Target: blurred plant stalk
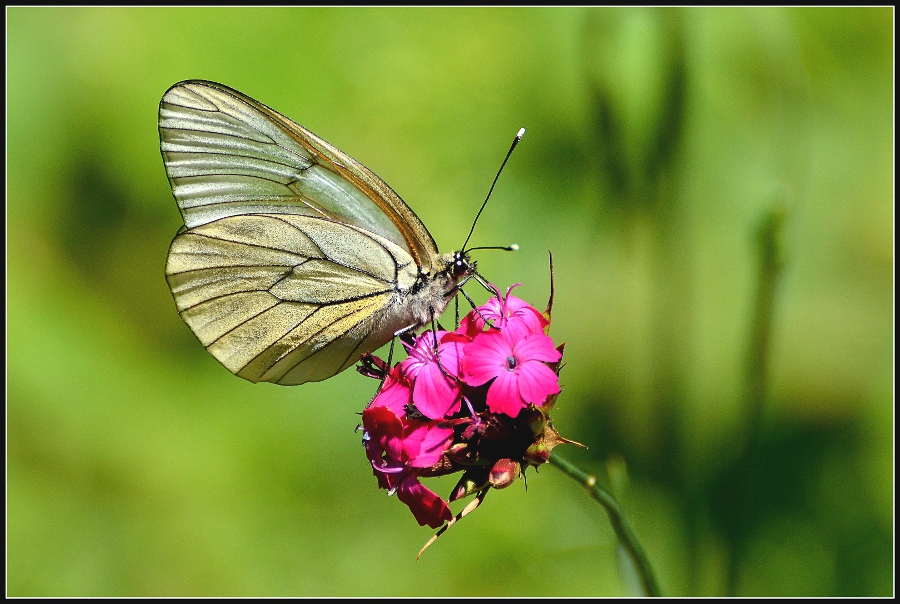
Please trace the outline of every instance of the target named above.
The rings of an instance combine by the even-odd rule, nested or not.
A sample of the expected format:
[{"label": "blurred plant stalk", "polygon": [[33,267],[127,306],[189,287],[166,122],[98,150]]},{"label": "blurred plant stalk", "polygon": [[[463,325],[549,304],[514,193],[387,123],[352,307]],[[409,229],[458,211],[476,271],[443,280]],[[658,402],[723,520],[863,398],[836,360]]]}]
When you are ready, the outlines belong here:
[{"label": "blurred plant stalk", "polygon": [[[590,11],[585,26],[583,70],[593,108],[598,169],[613,211],[622,218],[627,255],[636,278],[629,285],[632,313],[634,354],[623,360],[631,377],[627,403],[648,415],[645,425],[651,427],[651,438],[668,475],[679,475],[682,460],[678,431],[678,401],[684,398],[688,339],[692,312],[691,287],[692,248],[682,240],[687,216],[677,190],[681,181],[681,159],[686,119],[687,62],[685,55],[685,12],[677,8],[619,8]],[[689,570],[696,566],[688,560]]]},{"label": "blurred plant stalk", "polygon": [[[763,418],[768,394],[768,370],[777,287],[785,263],[782,239],[787,212],[786,194],[779,191],[770,209],[762,217],[757,233],[757,249],[758,277],[747,359],[747,366],[745,393],[744,449],[740,458],[740,474],[734,478],[738,481],[737,499],[734,503],[738,527],[745,526],[752,512],[750,500],[751,491],[764,477],[760,476],[756,462],[757,452],[763,428]],[[734,596],[739,576],[739,567],[744,551],[740,544],[746,543],[746,534],[729,552],[726,573],[726,587],[728,596]]]},{"label": "blurred plant stalk", "polygon": [[[651,449],[663,475],[668,476],[681,504],[686,525],[688,582],[693,592],[699,581],[700,526],[709,504],[702,497],[704,476],[691,473],[682,409],[688,399],[696,284],[691,279],[697,264],[690,238],[692,220],[690,205],[682,193],[686,177],[684,151],[688,119],[694,108],[687,106],[696,67],[697,34],[705,24],[703,14],[684,8],[624,8],[591,10],[585,18],[582,71],[593,106],[597,165],[611,211],[622,220],[626,249],[635,276],[629,286],[633,327],[633,354],[625,360],[631,377],[624,403],[646,415]],[[767,367],[776,289],[783,261],[779,240],[785,214],[786,197],[780,193],[775,203],[764,195],[765,218],[758,236],[759,280],[756,286],[742,393],[744,421],[736,436],[737,454],[745,464],[735,480],[746,480],[737,490],[744,494],[753,487],[749,459],[760,432],[767,389]],[[806,159],[803,115],[807,100],[803,65],[794,59],[791,29],[787,26],[783,35],[753,49],[753,59],[760,68],[756,76],[765,84],[767,109],[772,124],[771,180],[794,190],[802,185]],[[724,581],[728,594],[734,591],[746,536],[743,527],[734,528]],[[739,495],[735,505],[746,507],[747,498]],[[740,509],[735,514],[746,519],[751,510]]]}]

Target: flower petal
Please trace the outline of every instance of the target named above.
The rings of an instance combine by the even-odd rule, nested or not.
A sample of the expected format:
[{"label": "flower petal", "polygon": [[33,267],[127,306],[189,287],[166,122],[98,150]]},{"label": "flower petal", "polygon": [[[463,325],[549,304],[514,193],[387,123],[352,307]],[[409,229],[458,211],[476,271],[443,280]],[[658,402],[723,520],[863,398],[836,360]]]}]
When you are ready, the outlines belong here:
[{"label": "flower petal", "polygon": [[531,333],[544,334],[544,327],[549,324],[545,317],[537,310],[520,299],[513,297],[509,297],[507,301],[509,317],[505,328],[513,341],[518,341],[524,338]]},{"label": "flower petal", "polygon": [[518,414],[526,405],[519,393],[518,378],[515,372],[507,371],[503,371],[489,387],[486,402],[489,409],[494,413],[502,413],[514,418],[518,416]]},{"label": "flower petal", "polygon": [[454,432],[452,428],[441,427],[437,422],[421,422],[413,420],[409,420],[403,439],[404,453],[409,467],[428,468],[438,463],[452,443]]},{"label": "flower petal", "polygon": [[440,364],[449,375],[459,377],[460,373],[459,367],[464,351],[464,346],[470,341],[464,337],[453,333],[447,333],[441,338],[439,348],[439,356]]},{"label": "flower petal", "polygon": [[461,391],[449,378],[442,373],[440,367],[436,364],[423,366],[416,377],[413,392],[413,402],[418,410],[424,415],[432,419],[440,419],[459,410],[461,399]]},{"label": "flower petal", "polygon": [[371,403],[370,408],[377,407],[384,407],[390,409],[398,417],[403,417],[405,414],[405,407],[412,402],[412,389],[406,380],[401,377],[401,373],[398,364],[388,375],[384,383],[375,398]]},{"label": "flower petal", "polygon": [[403,428],[401,421],[391,410],[385,407],[370,407],[363,411],[362,418],[366,436],[365,445],[367,457],[372,461],[374,467],[386,466],[385,457],[391,461],[401,461]]},{"label": "flower petal", "polygon": [[507,371],[507,358],[512,355],[512,349],[501,333],[492,330],[487,332],[479,333],[473,341],[465,347],[463,362],[463,372],[466,378],[466,383],[473,386],[478,386]]},{"label": "flower petal", "polygon": [[415,475],[410,475],[400,483],[397,493],[399,499],[408,506],[421,526],[427,525],[433,528],[438,528],[454,517],[447,504],[438,496],[420,483]]},{"label": "flower petal", "polygon": [[403,367],[404,374],[410,379],[414,379],[419,371],[424,367],[437,363],[434,344],[436,340],[439,341],[447,333],[439,330],[436,334],[430,331],[424,332],[418,336],[412,349],[408,350],[408,357],[400,363]]},{"label": "flower petal", "polygon": [[519,393],[524,401],[540,406],[550,395],[559,393],[558,376],[544,363],[537,361],[529,361],[519,365],[516,369],[519,379]]},{"label": "flower petal", "polygon": [[552,339],[542,333],[532,333],[523,339],[518,341],[513,347],[515,357],[519,365],[530,360],[534,361],[555,362],[560,360],[562,355],[554,347]]}]

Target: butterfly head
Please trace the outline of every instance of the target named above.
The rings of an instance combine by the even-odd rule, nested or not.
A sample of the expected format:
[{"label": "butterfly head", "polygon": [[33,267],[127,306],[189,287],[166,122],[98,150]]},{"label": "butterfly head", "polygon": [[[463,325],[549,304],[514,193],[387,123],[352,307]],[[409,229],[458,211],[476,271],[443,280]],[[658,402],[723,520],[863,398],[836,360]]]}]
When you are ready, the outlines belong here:
[{"label": "butterfly head", "polygon": [[456,280],[464,279],[473,273],[476,268],[476,262],[471,260],[467,252],[463,251],[457,251],[452,253],[450,268],[451,271]]}]

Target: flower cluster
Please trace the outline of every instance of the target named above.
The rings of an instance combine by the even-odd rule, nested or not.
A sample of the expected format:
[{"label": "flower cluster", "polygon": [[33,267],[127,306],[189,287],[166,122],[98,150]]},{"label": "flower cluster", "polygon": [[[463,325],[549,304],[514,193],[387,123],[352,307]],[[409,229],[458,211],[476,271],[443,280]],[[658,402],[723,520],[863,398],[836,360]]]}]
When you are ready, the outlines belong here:
[{"label": "flower cluster", "polygon": [[362,414],[366,452],[381,488],[386,489],[410,507],[419,524],[436,528],[454,519],[447,502],[420,483],[420,479],[462,471],[462,477],[452,492],[448,501],[510,485],[530,465],[536,466],[546,462],[554,445],[569,441],[559,436],[550,424],[548,413],[559,393],[558,373],[564,346],[555,347],[547,332],[549,325],[549,310],[544,314],[510,294],[513,285],[502,298],[499,292],[484,305],[468,314],[454,332],[427,330],[417,337],[401,338],[409,356],[392,368],[378,358],[367,354],[359,370],[362,374],[385,379],[379,393]]}]

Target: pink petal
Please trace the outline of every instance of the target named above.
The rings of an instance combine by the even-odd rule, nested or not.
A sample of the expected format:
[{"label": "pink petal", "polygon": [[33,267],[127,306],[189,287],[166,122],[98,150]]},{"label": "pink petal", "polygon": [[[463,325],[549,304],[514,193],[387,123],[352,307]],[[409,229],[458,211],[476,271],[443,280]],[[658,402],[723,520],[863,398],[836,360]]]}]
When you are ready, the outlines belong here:
[{"label": "pink petal", "polygon": [[518,414],[526,405],[519,393],[518,378],[515,372],[507,371],[504,370],[489,387],[486,402],[489,409],[494,413],[503,413],[511,417],[515,418]]},{"label": "pink petal", "polygon": [[427,525],[433,528],[439,528],[443,523],[452,519],[453,515],[449,507],[441,498],[421,484],[415,476],[412,475],[403,480],[398,489],[397,493],[400,500],[408,506],[421,526]]},{"label": "pink petal", "polygon": [[509,314],[510,318],[507,324],[507,330],[516,330],[513,334],[515,341],[526,337],[527,333],[536,333],[543,334],[544,327],[549,324],[545,317],[537,310],[518,298],[512,297],[508,297],[507,301]]},{"label": "pink petal", "polygon": [[520,341],[535,331],[528,322],[517,316],[513,316],[506,320],[503,325],[499,325],[509,340],[509,341],[514,343]]},{"label": "pink petal", "polygon": [[547,323],[546,319],[532,306],[524,300],[514,296],[508,295],[506,301],[507,310],[510,316],[521,314],[525,311],[530,311],[535,313],[541,318],[542,322]]},{"label": "pink petal", "polygon": [[443,454],[451,446],[454,433],[453,429],[440,427],[437,422],[420,422],[411,420],[407,428],[403,441],[404,452],[408,460],[407,464],[412,467],[427,468],[432,466],[439,462]]},{"label": "pink petal", "polygon": [[559,392],[558,377],[547,365],[537,361],[528,361],[518,366],[515,371],[519,377],[518,385],[521,396],[526,402],[535,404],[539,406],[551,395]]},{"label": "pink petal", "polygon": [[492,297],[483,305],[478,308],[479,312],[476,315],[477,319],[483,328],[485,318],[486,319],[491,322],[504,317],[502,302],[497,297]]},{"label": "pink petal", "polygon": [[440,342],[439,349],[439,356],[440,364],[449,375],[459,377],[460,375],[459,366],[463,353],[464,347],[470,340],[453,333],[449,333],[444,335]]},{"label": "pink petal", "polygon": [[399,417],[405,416],[405,406],[412,402],[412,390],[406,381],[397,377],[400,372],[392,370],[370,406],[370,408],[377,407],[385,407],[391,410]]},{"label": "pink petal", "polygon": [[400,461],[402,452],[402,436],[403,428],[400,419],[389,409],[385,407],[371,407],[363,411],[363,425],[367,435],[366,448],[367,455],[375,464],[384,465],[383,455],[385,455],[391,460]]},{"label": "pink petal", "polygon": [[434,346],[435,340],[439,341],[447,333],[439,330],[436,334],[430,331],[426,331],[419,335],[413,348],[408,351],[409,356],[401,363],[405,375],[411,379],[415,378],[422,367],[428,366],[437,362]]},{"label": "pink petal", "polygon": [[461,393],[454,383],[442,373],[437,363],[423,367],[416,377],[413,392],[413,401],[417,409],[424,415],[432,419],[440,419],[459,410],[461,398]]},{"label": "pink petal", "polygon": [[551,338],[541,333],[532,333],[515,344],[513,348],[515,357],[518,365],[530,360],[534,361],[555,362],[561,360],[561,354],[555,349]]},{"label": "pink petal", "polygon": [[462,336],[470,340],[482,331],[483,324],[482,320],[479,325],[479,319],[477,313],[473,310],[466,315],[460,322],[459,328],[453,333],[457,335]]},{"label": "pink petal", "polygon": [[471,344],[466,346],[463,362],[463,370],[466,377],[466,383],[473,386],[478,386],[507,371],[507,358],[512,355],[512,349],[501,334],[495,331],[489,331],[478,334]]}]

